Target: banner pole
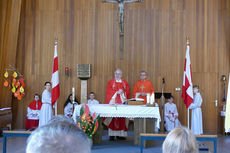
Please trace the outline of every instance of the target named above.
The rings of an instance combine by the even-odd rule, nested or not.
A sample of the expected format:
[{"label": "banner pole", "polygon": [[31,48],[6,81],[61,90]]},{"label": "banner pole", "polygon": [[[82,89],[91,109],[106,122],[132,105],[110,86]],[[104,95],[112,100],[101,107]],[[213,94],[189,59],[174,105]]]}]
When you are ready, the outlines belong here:
[{"label": "banner pole", "polygon": [[187,112],[187,128],[189,129],[190,129],[189,126],[190,128],[190,124],[188,123],[190,123],[190,119],[189,114],[190,116],[189,109],[188,107]]},{"label": "banner pole", "polygon": [[57,116],[57,102],[56,100],[55,107],[55,116]]}]

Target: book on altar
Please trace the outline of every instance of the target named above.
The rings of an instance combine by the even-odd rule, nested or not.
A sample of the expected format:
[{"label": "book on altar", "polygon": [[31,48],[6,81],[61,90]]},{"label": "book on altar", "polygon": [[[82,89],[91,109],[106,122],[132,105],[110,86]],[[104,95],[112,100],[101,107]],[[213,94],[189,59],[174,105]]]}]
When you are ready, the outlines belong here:
[{"label": "book on altar", "polygon": [[129,99],[125,102],[129,105],[144,105],[144,99],[140,98],[131,98],[133,99]]},{"label": "book on altar", "polygon": [[144,99],[140,98],[130,98],[132,99],[127,99],[127,101],[140,101],[144,102]]}]

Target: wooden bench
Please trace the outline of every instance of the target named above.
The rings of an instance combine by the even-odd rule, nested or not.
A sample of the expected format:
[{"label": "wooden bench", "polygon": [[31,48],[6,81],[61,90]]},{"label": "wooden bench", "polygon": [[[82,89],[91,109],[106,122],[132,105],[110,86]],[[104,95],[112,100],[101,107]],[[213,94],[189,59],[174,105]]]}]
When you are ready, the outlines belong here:
[{"label": "wooden bench", "polygon": [[7,139],[7,137],[29,137],[32,132],[33,131],[8,131],[4,130],[2,134],[3,136],[3,153],[6,153]]},{"label": "wooden bench", "polygon": [[[143,153],[143,141],[146,140],[155,140],[164,141],[167,135],[168,134],[159,134],[145,133],[141,133],[140,136],[140,152]],[[214,153],[217,153],[217,135],[194,135],[196,136],[196,140],[199,141],[212,141],[214,146]]]},{"label": "wooden bench", "polygon": [[11,128],[12,117],[12,113],[11,108],[1,108],[0,111],[0,128],[3,128],[9,126],[7,127]]}]

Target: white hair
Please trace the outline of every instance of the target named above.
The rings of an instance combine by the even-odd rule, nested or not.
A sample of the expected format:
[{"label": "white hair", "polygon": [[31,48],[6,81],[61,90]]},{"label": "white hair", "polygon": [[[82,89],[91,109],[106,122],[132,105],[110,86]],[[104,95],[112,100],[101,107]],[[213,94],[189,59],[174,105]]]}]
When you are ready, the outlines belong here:
[{"label": "white hair", "polygon": [[120,73],[121,71],[121,75],[123,73],[121,69],[119,68],[118,68],[113,72],[115,73],[119,71]]},{"label": "white hair", "polygon": [[198,153],[198,148],[197,143],[195,137],[189,129],[185,127],[177,127],[168,134],[164,142],[163,143],[162,152],[165,153]]},{"label": "white hair", "polygon": [[62,119],[64,120],[62,120],[59,115],[59,119],[51,121],[51,122],[44,126],[40,127],[34,131],[32,133],[28,139],[27,142],[26,153],[89,153],[91,152],[91,148],[89,140],[83,132],[74,124],[68,120]]}]

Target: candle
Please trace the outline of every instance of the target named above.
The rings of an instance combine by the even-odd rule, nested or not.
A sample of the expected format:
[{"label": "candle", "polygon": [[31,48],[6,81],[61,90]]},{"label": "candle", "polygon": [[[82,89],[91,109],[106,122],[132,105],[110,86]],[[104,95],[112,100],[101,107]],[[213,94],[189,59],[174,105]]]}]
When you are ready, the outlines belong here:
[{"label": "candle", "polygon": [[72,103],[74,103],[75,97],[75,90],[73,86],[72,91]]},{"label": "candle", "polygon": [[150,94],[148,92],[147,97],[147,104],[151,103],[150,102]]},{"label": "candle", "polygon": [[153,92],[151,96],[150,104],[153,105],[155,101],[155,94]]}]

